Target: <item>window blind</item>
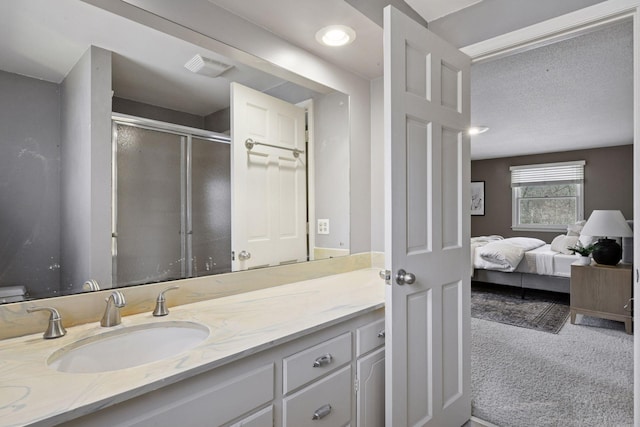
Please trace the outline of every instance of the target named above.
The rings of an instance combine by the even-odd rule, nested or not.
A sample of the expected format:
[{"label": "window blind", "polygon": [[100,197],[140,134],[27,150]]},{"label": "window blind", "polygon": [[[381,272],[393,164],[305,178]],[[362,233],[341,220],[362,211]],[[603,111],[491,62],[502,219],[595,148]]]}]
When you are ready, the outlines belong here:
[{"label": "window blind", "polygon": [[576,161],[574,162],[553,163],[545,164],[516,166],[510,167],[511,175],[511,187],[515,187],[529,185],[547,185],[564,183],[565,184],[569,183],[580,184],[584,182],[584,169],[585,161]]}]

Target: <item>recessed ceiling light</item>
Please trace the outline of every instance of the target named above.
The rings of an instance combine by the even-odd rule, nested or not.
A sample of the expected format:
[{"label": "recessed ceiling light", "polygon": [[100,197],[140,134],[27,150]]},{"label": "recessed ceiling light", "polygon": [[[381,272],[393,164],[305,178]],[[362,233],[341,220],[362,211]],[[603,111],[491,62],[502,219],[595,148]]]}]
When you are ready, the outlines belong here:
[{"label": "recessed ceiling light", "polygon": [[473,126],[469,128],[468,133],[471,136],[478,135],[488,131],[489,129],[489,127],[485,126]]},{"label": "recessed ceiling light", "polygon": [[355,31],[350,27],[343,25],[332,25],[323,28],[316,33],[316,40],[320,43],[327,46],[344,46],[354,41],[356,37]]}]

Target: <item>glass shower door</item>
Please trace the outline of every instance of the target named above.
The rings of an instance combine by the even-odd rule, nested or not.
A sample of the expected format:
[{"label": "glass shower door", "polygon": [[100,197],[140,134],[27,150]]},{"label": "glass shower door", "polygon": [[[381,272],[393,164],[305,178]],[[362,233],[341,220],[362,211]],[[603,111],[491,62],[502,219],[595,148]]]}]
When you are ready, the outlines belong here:
[{"label": "glass shower door", "polygon": [[191,175],[189,214],[190,222],[190,243],[191,275],[196,277],[206,275],[231,272],[231,203],[230,180],[230,144],[200,138],[192,137],[191,142]]},{"label": "glass shower door", "polygon": [[185,213],[186,205],[185,176],[186,136],[115,123],[116,145],[114,191],[115,204],[114,219],[114,282],[119,286],[165,281],[185,277]]}]

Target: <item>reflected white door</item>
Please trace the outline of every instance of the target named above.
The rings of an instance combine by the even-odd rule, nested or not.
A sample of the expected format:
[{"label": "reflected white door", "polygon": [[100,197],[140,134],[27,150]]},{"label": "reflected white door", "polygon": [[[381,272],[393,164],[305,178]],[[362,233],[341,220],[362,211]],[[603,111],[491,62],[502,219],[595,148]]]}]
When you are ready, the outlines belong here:
[{"label": "reflected white door", "polygon": [[[232,250],[234,254],[233,271],[257,267],[277,265],[307,260],[306,202],[305,114],[304,109],[236,83],[231,83],[232,192]],[[245,142],[249,139],[255,143],[252,148],[247,148]],[[294,149],[300,150],[303,154],[295,156]]]},{"label": "reflected white door", "polygon": [[385,167],[385,199],[386,212],[385,263],[390,275],[386,288],[386,425],[395,427],[414,426],[461,426],[471,417],[470,370],[469,184],[470,178],[469,139],[465,131],[469,125],[469,81],[470,59],[394,8],[386,7],[384,15]]}]

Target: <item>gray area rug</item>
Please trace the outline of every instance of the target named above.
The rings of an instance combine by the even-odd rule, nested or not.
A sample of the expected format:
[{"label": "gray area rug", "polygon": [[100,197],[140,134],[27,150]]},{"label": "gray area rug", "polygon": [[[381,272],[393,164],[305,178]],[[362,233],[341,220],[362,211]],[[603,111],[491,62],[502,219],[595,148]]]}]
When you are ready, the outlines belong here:
[{"label": "gray area rug", "polygon": [[569,315],[569,295],[565,294],[532,290],[526,290],[524,300],[520,289],[506,286],[473,283],[471,295],[471,316],[477,318],[557,334],[565,323]]},{"label": "gray area rug", "polygon": [[546,426],[581,427],[616,427],[633,425],[633,336],[626,334],[622,323],[604,320],[578,315],[575,326],[568,321],[557,335],[475,318],[471,318],[472,346],[472,412],[474,416],[502,427],[542,427]]}]

